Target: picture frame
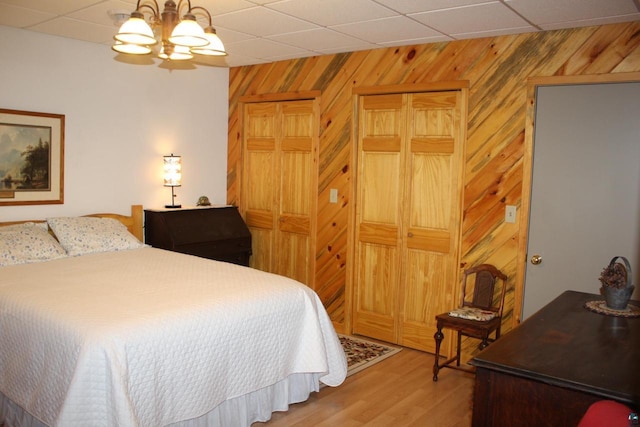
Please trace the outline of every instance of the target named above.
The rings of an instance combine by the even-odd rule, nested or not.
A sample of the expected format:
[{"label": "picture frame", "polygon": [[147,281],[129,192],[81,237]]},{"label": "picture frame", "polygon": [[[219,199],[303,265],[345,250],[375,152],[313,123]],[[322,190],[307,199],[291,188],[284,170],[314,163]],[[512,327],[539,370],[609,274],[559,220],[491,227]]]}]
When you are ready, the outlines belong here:
[{"label": "picture frame", "polygon": [[65,115],[57,114],[6,109],[0,109],[0,206],[14,205],[64,204],[64,145]]}]

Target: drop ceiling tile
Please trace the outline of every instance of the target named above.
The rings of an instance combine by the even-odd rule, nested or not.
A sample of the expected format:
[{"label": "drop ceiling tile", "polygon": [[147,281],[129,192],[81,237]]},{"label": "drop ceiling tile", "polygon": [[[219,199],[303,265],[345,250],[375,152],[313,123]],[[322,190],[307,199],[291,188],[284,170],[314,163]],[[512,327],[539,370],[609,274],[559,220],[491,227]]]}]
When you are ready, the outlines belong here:
[{"label": "drop ceiling tile", "polygon": [[388,7],[393,10],[397,11],[404,14],[419,12],[432,11],[441,9],[445,9],[476,4],[495,2],[495,0],[428,0],[376,0],[376,2]]},{"label": "drop ceiling tile", "polygon": [[287,55],[268,57],[264,59],[266,59],[271,62],[287,60],[293,59],[310,57],[319,55],[315,52],[307,52],[307,53],[295,55]]},{"label": "drop ceiling tile", "polygon": [[238,54],[233,54],[229,53],[229,55],[225,58],[228,65],[230,67],[238,66],[246,64],[255,64],[266,63],[270,61],[259,58],[246,56]]},{"label": "drop ceiling tile", "polygon": [[[212,14],[212,22],[225,45],[247,50],[243,44],[257,42],[260,47],[251,55],[231,52],[225,59],[230,66],[269,62],[269,58],[286,58],[309,55],[313,52],[332,53],[410,44],[429,43],[456,39],[480,37],[624,22],[640,21],[640,0],[191,0],[191,5],[203,7]],[[135,7],[137,0],[0,0],[0,25],[31,29],[50,34],[110,45],[117,26],[102,13],[113,6],[129,14]],[[199,13],[197,17],[201,25],[208,25],[207,13]],[[268,57],[261,50],[270,41],[275,52],[268,52]],[[67,24],[60,24],[62,18],[70,19]],[[165,0],[157,0],[161,8]],[[217,61],[218,66],[224,66],[225,62]]]},{"label": "drop ceiling tile", "polygon": [[340,49],[334,48],[322,49],[318,49],[317,52],[321,54],[333,54],[358,51],[377,49],[381,47],[380,45],[373,44],[362,41],[359,42],[361,43],[351,46],[347,49]]},{"label": "drop ceiling tile", "polygon": [[527,19],[533,22],[544,25],[544,24],[575,21],[580,21],[597,18],[610,17],[621,15],[637,14],[639,11],[633,1],[625,0],[538,0],[534,1],[528,0],[505,0],[507,4]]},{"label": "drop ceiling tile", "polygon": [[33,10],[6,4],[0,3],[0,25],[4,25],[22,28],[28,27],[55,17],[56,15],[50,13]]},{"label": "drop ceiling tile", "polygon": [[56,18],[49,21],[35,25],[29,28],[31,30],[74,39],[97,43],[105,43],[113,38],[115,32],[113,26],[105,26],[97,24],[93,24],[69,18]]},{"label": "drop ceiling tile", "polygon": [[251,57],[262,58],[287,55],[306,52],[306,50],[291,46],[286,45],[262,38],[256,38],[225,45],[225,47],[229,53],[238,54]]},{"label": "drop ceiling tile", "polygon": [[394,17],[342,25],[332,26],[331,28],[335,30],[372,43],[393,43],[397,41],[427,37],[432,37],[443,36],[440,33],[404,16]]},{"label": "drop ceiling tile", "polygon": [[[2,0],[0,3],[6,4],[10,4],[28,9],[38,10],[44,12],[48,12],[57,15],[63,15],[84,8],[91,6],[99,2],[96,0]],[[135,1],[133,3],[135,6]]]},{"label": "drop ceiling tile", "polygon": [[387,8],[369,0],[285,0],[269,5],[268,7],[289,15],[295,16],[322,26],[329,26],[343,24],[351,22],[357,22],[393,16],[398,14]]},{"label": "drop ceiling tile", "polygon": [[320,28],[316,29],[298,32],[269,36],[268,39],[294,46],[304,49],[314,51],[338,49],[343,49],[347,50],[351,47],[360,46],[363,44],[362,40],[325,28]]},{"label": "drop ceiling tile", "polygon": [[504,35],[517,34],[533,32],[538,32],[539,30],[534,27],[528,26],[517,28],[511,28],[500,30],[493,30],[481,31],[465,33],[460,33],[450,34],[453,38],[458,40],[465,39],[477,38],[490,37],[494,37]]},{"label": "drop ceiling tile", "polygon": [[412,45],[433,43],[450,41],[455,40],[449,36],[441,35],[435,36],[409,39],[403,40],[399,40],[391,42],[379,42],[378,44],[381,46],[385,46],[390,47],[397,46]]},{"label": "drop ceiling tile", "polygon": [[[192,6],[204,7],[212,16],[212,18],[219,15],[245,9],[256,6],[255,4],[246,0],[191,0]],[[215,20],[214,25],[215,27]]]},{"label": "drop ceiling tile", "polygon": [[241,32],[248,32],[255,36],[267,36],[285,32],[293,32],[317,28],[317,26],[299,19],[297,19],[269,9],[258,7],[255,7],[218,16],[216,19],[216,25]]},{"label": "drop ceiling tile", "polygon": [[487,3],[429,12],[411,14],[410,17],[428,26],[446,34],[457,34],[497,30],[502,30],[512,28],[520,28],[531,25],[503,4],[498,2]]},{"label": "drop ceiling tile", "polygon": [[131,7],[131,5],[123,1],[115,0],[108,0],[68,14],[69,17],[75,19],[108,26],[113,26],[116,32],[118,28],[109,15],[109,10],[116,10],[128,13],[132,12],[135,8],[135,6]]},{"label": "drop ceiling tile", "polygon": [[640,13],[626,15],[609,17],[610,18],[598,18],[565,22],[557,22],[542,24],[540,25],[543,30],[554,30],[568,28],[602,25],[625,22],[636,21],[640,21]]},{"label": "drop ceiling tile", "polygon": [[248,34],[239,32],[225,28],[221,27],[216,27],[216,32],[225,45],[228,44],[255,38],[255,36]]},{"label": "drop ceiling tile", "polygon": [[251,2],[257,5],[266,5],[280,1],[281,0],[248,0]]}]

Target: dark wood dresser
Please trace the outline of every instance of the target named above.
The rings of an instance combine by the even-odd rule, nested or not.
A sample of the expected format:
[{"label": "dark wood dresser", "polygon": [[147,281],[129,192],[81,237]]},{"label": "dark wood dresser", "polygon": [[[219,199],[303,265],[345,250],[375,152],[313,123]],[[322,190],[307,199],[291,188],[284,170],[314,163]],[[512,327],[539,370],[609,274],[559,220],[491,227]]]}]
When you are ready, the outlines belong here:
[{"label": "dark wood dresser", "polygon": [[145,243],[155,247],[198,256],[206,258],[248,266],[251,253],[251,234],[235,206],[226,206],[224,207],[205,207],[177,209],[145,210]]},{"label": "dark wood dresser", "polygon": [[476,370],[472,423],[473,427],[488,426],[576,426],[589,406],[598,400],[607,399],[618,401],[636,410],[640,409],[640,318],[613,317],[595,313],[584,308],[584,302],[603,299],[598,295],[567,291],[510,332],[491,345],[472,360]]}]

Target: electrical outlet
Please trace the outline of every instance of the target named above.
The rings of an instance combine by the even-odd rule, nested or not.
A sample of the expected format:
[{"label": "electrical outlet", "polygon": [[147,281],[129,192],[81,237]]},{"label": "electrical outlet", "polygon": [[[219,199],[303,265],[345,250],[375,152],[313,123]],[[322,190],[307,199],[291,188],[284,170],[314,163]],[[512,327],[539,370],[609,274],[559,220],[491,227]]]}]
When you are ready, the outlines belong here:
[{"label": "electrical outlet", "polygon": [[515,223],[516,221],[516,206],[512,205],[507,205],[505,209],[505,222],[510,223]]},{"label": "electrical outlet", "polygon": [[336,189],[330,189],[330,198],[329,202],[334,204],[338,202],[338,190]]}]

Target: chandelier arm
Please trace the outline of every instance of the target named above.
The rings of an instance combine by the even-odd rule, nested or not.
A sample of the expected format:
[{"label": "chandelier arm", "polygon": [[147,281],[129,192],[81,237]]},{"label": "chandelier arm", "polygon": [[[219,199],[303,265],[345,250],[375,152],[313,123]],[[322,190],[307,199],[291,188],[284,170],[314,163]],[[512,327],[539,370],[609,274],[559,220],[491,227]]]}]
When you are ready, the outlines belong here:
[{"label": "chandelier arm", "polygon": [[148,2],[153,3],[154,7],[147,5],[148,8],[153,8],[154,12],[154,15],[158,15],[160,13],[160,9],[159,5],[156,0],[138,0],[137,3],[137,7],[143,7],[139,4],[142,2]]},{"label": "chandelier arm", "polygon": [[208,10],[201,6],[195,6],[191,8],[190,7],[190,11],[197,10],[201,10],[205,12],[208,17],[209,25],[209,27],[212,27],[212,18],[210,13]]},{"label": "chandelier arm", "polygon": [[[154,19],[157,20],[158,18],[158,16],[159,10],[155,9],[154,8],[153,6],[146,4],[142,4],[137,7],[136,11],[138,11],[142,14],[141,10],[142,8],[146,8],[152,11]],[[154,3],[156,3],[156,7],[157,9],[157,4],[154,0]]]},{"label": "chandelier arm", "polygon": [[190,13],[191,9],[191,5],[190,0],[179,0],[178,3],[176,10],[177,10],[179,17],[180,15],[180,9],[184,1],[185,2],[187,3],[187,13]]}]

